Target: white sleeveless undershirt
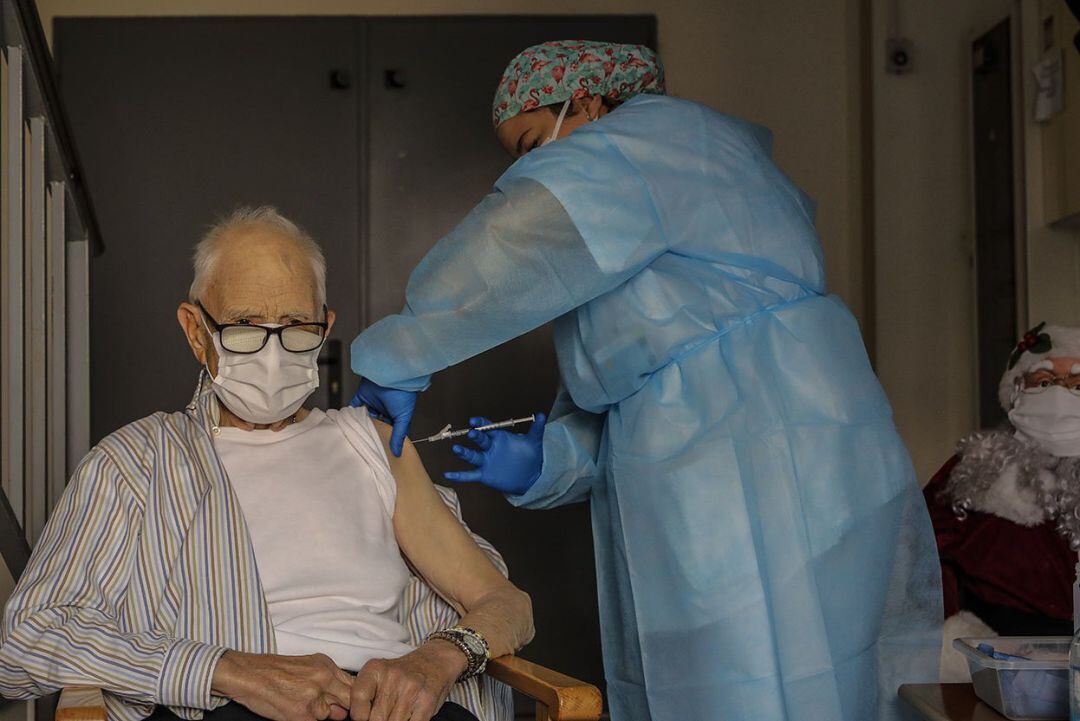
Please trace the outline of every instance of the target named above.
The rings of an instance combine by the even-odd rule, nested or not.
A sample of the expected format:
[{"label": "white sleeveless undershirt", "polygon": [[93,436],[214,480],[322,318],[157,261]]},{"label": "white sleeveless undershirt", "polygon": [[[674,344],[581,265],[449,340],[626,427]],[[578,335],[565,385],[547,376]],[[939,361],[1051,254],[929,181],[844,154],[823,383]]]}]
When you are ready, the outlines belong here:
[{"label": "white sleeveless undershirt", "polygon": [[372,658],[395,658],[410,652],[407,629],[398,621],[399,607],[409,574],[396,541],[392,521],[396,490],[378,434],[364,409],[314,410],[305,419],[278,432],[222,427],[214,442],[239,501],[249,529],[261,581],[268,601],[279,655],[325,653],[344,669],[357,671]]}]

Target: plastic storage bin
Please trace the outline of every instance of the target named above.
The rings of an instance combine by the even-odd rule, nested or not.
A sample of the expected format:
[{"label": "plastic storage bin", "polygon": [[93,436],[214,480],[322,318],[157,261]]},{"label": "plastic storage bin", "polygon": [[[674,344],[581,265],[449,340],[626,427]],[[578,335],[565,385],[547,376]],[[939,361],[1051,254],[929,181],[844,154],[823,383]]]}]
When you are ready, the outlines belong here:
[{"label": "plastic storage bin", "polygon": [[[1070,637],[999,637],[995,638],[964,638],[953,641],[953,646],[967,657],[976,695],[1002,715],[1015,721],[1053,721],[1069,718],[1069,663]],[[998,659],[978,649],[980,644],[992,645],[994,652],[1023,659]]]}]

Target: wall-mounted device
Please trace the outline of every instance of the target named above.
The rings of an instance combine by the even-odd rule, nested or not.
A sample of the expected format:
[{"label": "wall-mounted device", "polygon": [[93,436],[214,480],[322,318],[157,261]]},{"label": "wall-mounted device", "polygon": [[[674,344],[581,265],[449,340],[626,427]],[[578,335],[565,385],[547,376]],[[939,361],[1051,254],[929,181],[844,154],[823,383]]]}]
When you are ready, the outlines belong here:
[{"label": "wall-mounted device", "polygon": [[1042,57],[1030,70],[1036,75],[1037,90],[1033,114],[1041,133],[1044,182],[1044,208],[1047,224],[1080,229],[1080,54],[1076,45],[1080,32],[1080,0],[1058,0],[1051,3],[1042,17]]},{"label": "wall-mounted device", "polygon": [[885,69],[888,74],[906,74],[912,72],[914,60],[914,44],[912,40],[904,36],[901,30],[899,0],[887,0],[886,11],[887,26],[886,31],[885,54]]},{"label": "wall-mounted device", "polygon": [[888,38],[886,42],[886,71],[892,74],[904,74],[912,71],[913,52],[913,42],[907,38]]}]

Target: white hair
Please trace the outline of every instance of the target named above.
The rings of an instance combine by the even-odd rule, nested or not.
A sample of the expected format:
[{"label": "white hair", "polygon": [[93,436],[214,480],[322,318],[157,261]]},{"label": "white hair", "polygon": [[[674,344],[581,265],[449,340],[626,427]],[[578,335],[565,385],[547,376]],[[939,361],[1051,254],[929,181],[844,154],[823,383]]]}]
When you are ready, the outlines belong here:
[{"label": "white hair", "polygon": [[316,300],[320,306],[326,303],[326,263],[322,250],[315,240],[298,226],[271,206],[250,207],[244,206],[236,209],[210,227],[195,246],[193,261],[194,276],[189,291],[189,301],[194,303],[202,299],[221,253],[223,238],[233,231],[252,226],[265,228],[278,232],[294,241],[309,258],[314,276]]}]

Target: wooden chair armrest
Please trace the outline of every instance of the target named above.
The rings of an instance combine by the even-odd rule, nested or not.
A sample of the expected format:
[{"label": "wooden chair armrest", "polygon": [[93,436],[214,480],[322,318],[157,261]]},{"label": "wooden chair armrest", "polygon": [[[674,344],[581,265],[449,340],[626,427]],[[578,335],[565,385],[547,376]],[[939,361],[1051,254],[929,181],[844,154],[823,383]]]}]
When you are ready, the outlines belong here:
[{"label": "wooden chair armrest", "polygon": [[537,721],[595,721],[600,718],[602,710],[602,695],[597,687],[520,658],[512,656],[505,656],[491,660],[487,665],[487,675],[506,684],[515,690],[537,701]]},{"label": "wooden chair armrest", "polygon": [[86,686],[74,686],[64,688],[61,692],[55,715],[55,721],[106,721],[107,717],[105,705],[102,693],[99,688]]},{"label": "wooden chair armrest", "polygon": [[[539,721],[597,721],[602,713],[602,699],[599,689],[592,685],[512,655],[491,660],[487,666],[487,674],[536,701]],[[99,688],[84,686],[73,686],[62,689],[54,721],[107,721],[103,695]]]}]

